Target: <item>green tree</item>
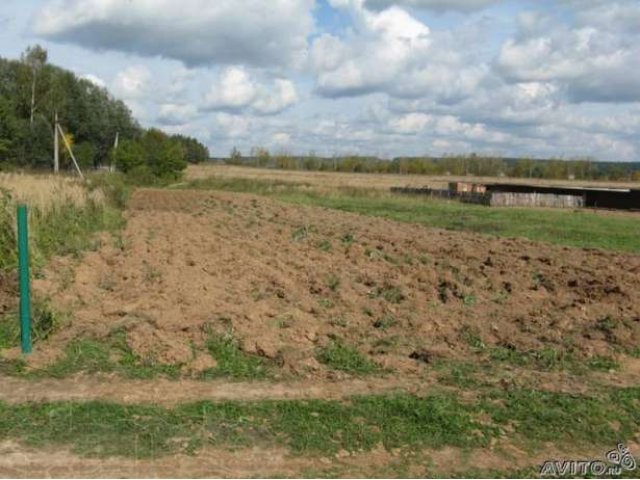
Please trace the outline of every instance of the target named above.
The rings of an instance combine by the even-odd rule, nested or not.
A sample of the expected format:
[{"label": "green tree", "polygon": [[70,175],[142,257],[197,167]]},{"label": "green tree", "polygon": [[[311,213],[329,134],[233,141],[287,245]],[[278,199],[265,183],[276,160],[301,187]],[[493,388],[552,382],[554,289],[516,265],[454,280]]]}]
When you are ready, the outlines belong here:
[{"label": "green tree", "polygon": [[240,151],[234,146],[230,152],[229,161],[230,164],[239,165],[242,163],[242,155]]},{"label": "green tree", "polygon": [[156,129],[150,129],[142,134],[138,139],[123,141],[118,149],[116,157],[116,164],[119,169],[136,181],[143,183],[151,183],[157,180],[165,181],[178,179],[187,165],[183,147],[179,141]]},{"label": "green tree", "polygon": [[38,74],[47,61],[48,55],[47,51],[39,45],[27,47],[26,51],[22,55],[21,60],[29,70],[31,77],[30,118],[30,125],[33,126],[35,110],[36,110],[36,90]]},{"label": "green tree", "polygon": [[178,134],[171,136],[171,138],[179,142],[184,151],[184,155],[186,162],[195,164],[206,161],[211,157],[207,147],[194,138]]}]

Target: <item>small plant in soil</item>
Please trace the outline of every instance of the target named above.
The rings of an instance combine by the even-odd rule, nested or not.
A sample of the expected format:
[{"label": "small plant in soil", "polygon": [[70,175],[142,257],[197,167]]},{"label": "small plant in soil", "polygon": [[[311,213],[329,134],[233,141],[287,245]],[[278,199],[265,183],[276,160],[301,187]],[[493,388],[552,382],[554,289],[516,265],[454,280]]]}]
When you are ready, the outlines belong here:
[{"label": "small plant in soil", "polygon": [[339,287],[341,282],[339,277],[334,274],[332,274],[327,277],[326,284],[327,288],[334,292],[337,291],[338,287]]},{"label": "small plant in soil", "polygon": [[383,259],[389,263],[396,266],[400,264],[400,262],[394,257],[384,252],[381,253]]},{"label": "small plant in soil", "polygon": [[325,309],[329,309],[333,308],[335,304],[334,303],[330,298],[320,298],[318,301],[319,305],[323,308]]},{"label": "small plant in soil", "polygon": [[377,298],[381,297],[389,303],[398,304],[400,303],[406,298],[399,287],[388,284],[386,284],[382,287],[377,287],[370,291],[369,294],[370,298]]},{"label": "small plant in soil", "polygon": [[373,324],[373,327],[385,331],[394,326],[398,323],[394,317],[390,315],[386,315],[376,320]]},{"label": "small plant in soil", "polygon": [[305,225],[301,227],[299,227],[292,232],[292,239],[297,242],[303,241],[304,240],[308,238],[311,234],[313,230],[313,226]]},{"label": "small plant in soil", "polygon": [[320,241],[317,245],[318,249],[324,252],[328,252],[331,251],[332,246],[330,241],[325,239],[325,240]]},{"label": "small plant in soil", "polygon": [[463,304],[466,306],[472,306],[476,304],[476,299],[475,295],[471,294],[468,294],[463,296]]},{"label": "small plant in soil", "polygon": [[335,327],[338,327],[345,328],[348,326],[348,322],[346,318],[343,316],[333,317],[329,322],[329,324]]},{"label": "small plant in soil", "polygon": [[587,362],[587,366],[592,370],[598,370],[603,371],[616,370],[620,367],[617,361],[613,358],[609,356],[592,356]]},{"label": "small plant in soil", "polygon": [[364,375],[377,372],[379,368],[376,364],[368,359],[355,348],[337,341],[334,341],[327,346],[319,350],[316,356],[317,360],[322,363],[333,369],[357,375]]},{"label": "small plant in soil", "polygon": [[477,330],[469,325],[464,325],[461,329],[459,333],[459,338],[468,345],[474,349],[479,351],[484,350],[486,346]]},{"label": "small plant in soil", "polygon": [[148,283],[154,283],[159,279],[161,278],[161,274],[160,271],[150,265],[145,260],[144,265],[144,271],[145,281]]},{"label": "small plant in soil", "polygon": [[353,235],[350,233],[345,233],[340,239],[342,244],[346,246],[347,246],[351,245],[354,241],[355,240]]}]

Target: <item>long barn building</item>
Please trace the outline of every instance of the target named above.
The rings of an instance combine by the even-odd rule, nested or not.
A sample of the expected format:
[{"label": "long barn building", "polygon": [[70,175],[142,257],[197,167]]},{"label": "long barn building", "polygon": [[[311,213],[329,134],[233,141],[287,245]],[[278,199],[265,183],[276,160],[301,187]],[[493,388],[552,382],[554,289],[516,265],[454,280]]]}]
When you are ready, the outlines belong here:
[{"label": "long barn building", "polygon": [[575,208],[580,207],[631,210],[640,210],[640,189],[589,187],[550,186],[523,184],[495,184],[485,184],[490,205],[517,206],[551,206]]},{"label": "long barn building", "polygon": [[427,188],[405,187],[393,187],[391,192],[457,199],[464,202],[485,204],[493,206],[534,207],[583,208],[596,208],[626,210],[640,210],[640,189],[592,187],[556,186],[544,185],[503,183],[450,182],[448,190],[442,190]]}]

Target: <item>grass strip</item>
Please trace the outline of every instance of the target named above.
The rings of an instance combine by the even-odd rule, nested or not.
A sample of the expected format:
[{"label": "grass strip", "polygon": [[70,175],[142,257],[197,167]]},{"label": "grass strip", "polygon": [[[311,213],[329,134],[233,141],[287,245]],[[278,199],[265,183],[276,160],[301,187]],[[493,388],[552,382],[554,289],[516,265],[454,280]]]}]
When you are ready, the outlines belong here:
[{"label": "grass strip", "polygon": [[420,397],[405,394],[355,397],[345,401],[311,400],[210,403],[205,401],[181,405],[171,409],[150,405],[123,405],[100,402],[63,402],[11,405],[0,403],[0,440],[20,440],[32,446],[65,445],[83,455],[153,457],[181,452],[192,453],[204,445],[233,446],[282,446],[300,454],[329,454],[344,450],[354,452],[369,451],[381,444],[388,449],[410,450],[450,446],[462,448],[487,447],[493,439],[508,437],[519,438],[542,446],[542,442],[568,442],[572,445],[610,445],[632,438],[640,426],[640,388],[615,389],[596,396],[521,390],[508,391],[496,390],[479,396],[473,401],[462,401],[460,396],[444,393]]}]

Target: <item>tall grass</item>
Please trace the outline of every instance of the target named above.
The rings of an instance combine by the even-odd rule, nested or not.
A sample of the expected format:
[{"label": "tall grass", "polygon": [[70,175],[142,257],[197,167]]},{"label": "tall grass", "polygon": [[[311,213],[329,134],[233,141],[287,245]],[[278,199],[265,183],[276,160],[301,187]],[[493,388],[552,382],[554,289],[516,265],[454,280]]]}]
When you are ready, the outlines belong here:
[{"label": "tall grass", "polygon": [[111,178],[97,176],[87,183],[68,177],[47,175],[12,174],[0,174],[0,270],[10,270],[17,266],[16,237],[16,206],[22,202],[29,207],[30,248],[33,261],[37,264],[41,264],[50,256],[56,254],[74,254],[90,246],[92,234],[98,231],[116,228],[122,224],[120,212],[126,193],[117,176]]},{"label": "tall grass", "polygon": [[10,196],[17,203],[24,203],[44,214],[62,205],[73,205],[77,207],[83,207],[90,203],[97,205],[103,205],[107,202],[104,193],[101,189],[89,189],[80,181],[72,177],[48,175],[39,175],[19,173],[1,173],[0,178],[0,189]]}]

